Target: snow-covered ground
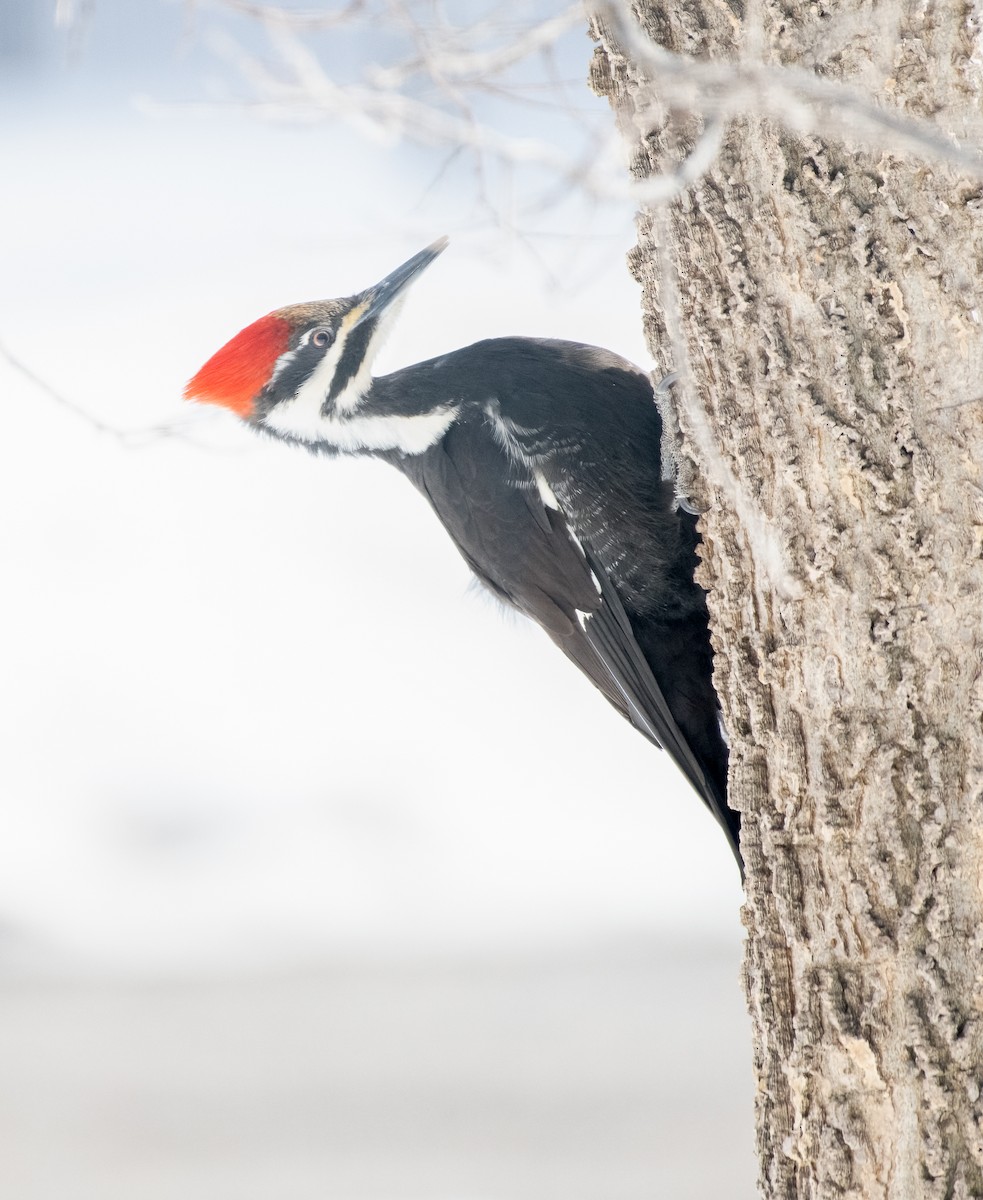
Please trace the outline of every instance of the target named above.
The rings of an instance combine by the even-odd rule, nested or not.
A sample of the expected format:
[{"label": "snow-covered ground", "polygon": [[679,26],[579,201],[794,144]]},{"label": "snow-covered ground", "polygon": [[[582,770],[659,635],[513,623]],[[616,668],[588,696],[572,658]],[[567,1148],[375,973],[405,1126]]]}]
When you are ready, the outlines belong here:
[{"label": "snow-covered ground", "polygon": [[71,983],[24,981],[0,990],[0,1118],[4,1130],[0,1191],[14,1200],[489,1200],[751,1200],[755,1194],[749,1105],[747,1025],[736,1006],[720,1003],[720,990],[733,990],[736,972],[732,957],[689,947],[629,942],[519,955],[370,966],[337,962],[312,971],[215,979]]},{"label": "snow-covered ground", "polygon": [[[136,430],[179,421],[179,435],[120,439],[80,419],[0,356],[5,431],[0,442],[0,619],[0,974],[0,1112],[18,1152],[0,1155],[0,1190],[13,1197],[597,1196],[711,1196],[724,1160],[730,1196],[750,1195],[750,1080],[738,979],[740,889],[725,841],[667,762],[613,714],[544,638],[471,591],[466,569],[418,496],[381,465],[321,462],[251,438],[223,414],[184,411],[181,384],[237,328],[281,303],[361,289],[443,232],[453,243],[415,287],[385,356],[391,367],[499,332],[595,340],[644,363],[636,291],[621,263],[632,238],[629,211],[547,217],[521,237],[477,223],[464,180],[428,187],[437,172],[417,154],[364,145],[351,130],[262,125],[234,106],[180,111],[168,106],[214,93],[223,71],[184,29],[184,6],[102,2],[69,70],[60,44],[44,29],[0,75],[0,347],[62,396],[105,423]],[[570,1182],[593,1153],[600,1173],[578,1191]],[[319,1115],[349,1131],[319,1141]],[[19,6],[0,3],[0,35]],[[345,1045],[319,1039],[340,1021]],[[628,944],[628,958],[595,949]]]}]

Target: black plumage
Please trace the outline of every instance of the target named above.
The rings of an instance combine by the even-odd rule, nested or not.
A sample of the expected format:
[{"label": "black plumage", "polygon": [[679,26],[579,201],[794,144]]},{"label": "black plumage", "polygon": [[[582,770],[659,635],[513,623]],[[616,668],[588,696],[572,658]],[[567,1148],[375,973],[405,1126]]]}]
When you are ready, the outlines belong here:
[{"label": "black plumage", "polygon": [[375,380],[368,401],[375,413],[411,414],[422,402],[454,404],[459,415],[443,437],[421,454],[380,452],[423,493],[476,576],[499,598],[534,619],[618,710],[647,737],[668,752],[721,825],[740,864],[738,814],[726,805],[727,749],[719,724],[705,596],[693,579],[699,541],[695,517],[676,506],[673,481],[662,477],[662,426],[649,378],[628,362],[598,348],[564,342],[513,338],[490,340]]},{"label": "black plumage", "polygon": [[665,748],[720,823],[740,864],[738,815],[727,806],[727,744],[721,732],[705,594],[693,579],[700,539],[694,517],[677,506],[672,472],[663,470],[661,420],[649,378],[629,362],[605,350],[575,343],[521,338],[490,339],[376,379],[370,365],[403,290],[447,245],[442,238],[368,290],[355,296],[282,308],[243,330],[212,357],[188,385],[187,396],[229,408],[256,428],[319,453],[370,455],[388,460],[424,494],[474,573],[495,595],[536,621],[622,715],[654,743]]}]

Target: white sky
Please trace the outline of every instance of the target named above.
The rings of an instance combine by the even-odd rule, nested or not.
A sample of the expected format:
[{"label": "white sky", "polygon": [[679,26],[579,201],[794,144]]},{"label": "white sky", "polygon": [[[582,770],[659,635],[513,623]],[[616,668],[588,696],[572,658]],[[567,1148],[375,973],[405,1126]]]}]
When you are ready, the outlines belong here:
[{"label": "white sky", "polygon": [[421,499],[381,464],[321,461],[254,438],[225,414],[184,411],[182,382],[241,325],[280,305],[364,288],[443,232],[452,245],[414,287],[381,365],[392,368],[496,333],[558,336],[604,344],[646,365],[637,290],[623,264],[632,240],[631,211],[566,209],[532,219],[521,237],[481,220],[467,170],[437,177],[438,157],[362,143],[347,129],[264,125],[237,108],[154,111],[133,104],[135,91],[166,102],[220,95],[230,69],[206,53],[203,27],[184,34],[176,7],[144,5],[139,31],[120,1],[105,4],[69,72],[60,45],[47,40],[7,78],[0,111],[0,343],[63,394],[101,419],[135,429],[186,418],[195,443],[159,437],[134,448],[93,430],[0,360],[5,419],[0,447],[1,679],[0,703],[0,966],[71,961],[78,966],[161,971],[243,962],[300,961],[330,953],[477,947],[650,929],[737,940],[740,887],[724,838],[668,762],[619,718],[540,633],[472,592],[466,568]]}]

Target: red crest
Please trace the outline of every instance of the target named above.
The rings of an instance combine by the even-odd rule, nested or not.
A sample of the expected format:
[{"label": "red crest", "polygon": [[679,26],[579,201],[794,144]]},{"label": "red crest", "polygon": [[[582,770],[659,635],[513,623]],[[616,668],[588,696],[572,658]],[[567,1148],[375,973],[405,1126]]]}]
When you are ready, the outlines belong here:
[{"label": "red crest", "polygon": [[185,399],[224,406],[246,420],[250,416],[255,398],[270,379],[277,359],[288,347],[291,327],[286,319],[272,312],[243,329],[212,356],[184,388]]}]

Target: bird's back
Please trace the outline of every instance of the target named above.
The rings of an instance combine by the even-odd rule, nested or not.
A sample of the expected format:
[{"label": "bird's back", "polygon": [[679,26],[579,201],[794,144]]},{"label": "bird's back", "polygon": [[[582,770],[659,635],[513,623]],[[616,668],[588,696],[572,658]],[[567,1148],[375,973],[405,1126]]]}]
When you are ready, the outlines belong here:
[{"label": "bird's back", "polygon": [[447,247],[442,237],[371,287],[353,296],[280,308],[243,329],[213,355],[186,386],[187,397],[227,408],[257,430],[323,455],[374,455],[392,462],[422,490],[474,572],[494,593],[538,622],[623,715],[670,754],[727,831],[737,854],[736,817],[725,807],[727,750],[720,732],[704,595],[693,579],[698,539],[694,521],[675,507],[674,481],[663,477],[661,421],[650,382],[637,367],[609,351],[576,343],[519,338],[491,339],[376,379],[372,364],[406,287]]},{"label": "bird's back", "polygon": [[694,517],[676,508],[673,481],[662,476],[662,425],[649,379],[636,367],[612,353],[576,343],[512,338],[483,342],[396,375],[413,375],[410,387],[431,387],[435,376],[449,394],[465,400],[458,421],[425,455],[392,458],[425,494],[474,571],[494,593],[536,620],[624,716],[670,753],[718,819],[737,854],[737,817],[726,805],[727,748],[719,724],[705,596],[693,579],[699,539]]}]

